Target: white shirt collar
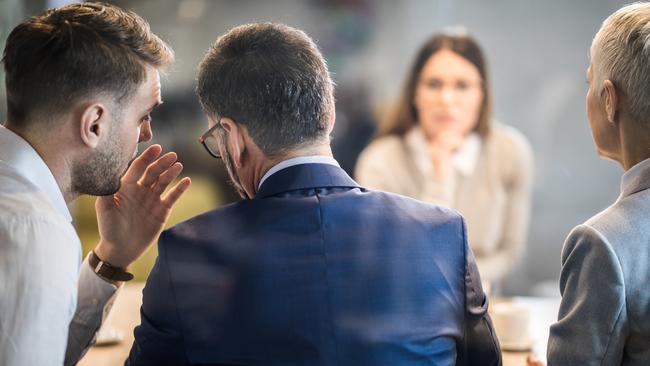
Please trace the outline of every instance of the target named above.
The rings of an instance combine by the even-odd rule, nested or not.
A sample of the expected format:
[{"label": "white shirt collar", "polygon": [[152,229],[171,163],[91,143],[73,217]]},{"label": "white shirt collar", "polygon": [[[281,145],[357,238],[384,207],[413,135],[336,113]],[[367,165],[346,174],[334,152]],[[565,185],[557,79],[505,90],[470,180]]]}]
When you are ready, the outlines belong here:
[{"label": "white shirt collar", "polygon": [[288,159],[280,162],[269,169],[263,176],[260,181],[258,185],[258,191],[266,179],[267,179],[272,175],[281,170],[293,166],[303,164],[312,164],[316,163],[321,164],[327,164],[336,166],[340,167],[337,161],[333,158],[329,156],[316,155],[312,156],[302,156]]},{"label": "white shirt collar", "polygon": [[12,131],[0,125],[0,162],[12,168],[21,176],[25,178],[46,194],[52,204],[68,221],[72,222],[72,217],[66,203],[62,193],[52,173],[43,160],[28,142]]},{"label": "white shirt collar", "polygon": [[[454,167],[457,171],[465,176],[469,176],[474,172],[480,153],[482,145],[482,141],[480,137],[476,132],[471,132],[465,139],[462,146],[452,155]],[[411,148],[417,164],[421,171],[425,172],[429,172],[433,169],[431,161],[426,153],[427,149],[427,141],[420,127],[416,126],[411,129],[405,136],[407,143]]]}]

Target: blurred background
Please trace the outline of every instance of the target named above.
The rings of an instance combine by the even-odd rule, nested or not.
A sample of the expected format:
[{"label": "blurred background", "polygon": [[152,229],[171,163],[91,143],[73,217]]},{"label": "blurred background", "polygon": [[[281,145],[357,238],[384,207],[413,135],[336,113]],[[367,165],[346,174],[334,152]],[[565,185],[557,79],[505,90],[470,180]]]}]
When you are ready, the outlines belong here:
[{"label": "blurred background", "polygon": [[[211,43],[232,27],[243,23],[264,21],[281,22],[305,30],[320,46],[336,82],[337,118],[333,142],[334,155],[351,176],[358,154],[368,143],[395,101],[417,49],[433,32],[450,27],[465,27],[481,44],[486,54],[493,84],[495,119],[518,128],[531,142],[535,155],[535,180],[532,217],[526,254],[520,266],[505,284],[504,295],[560,295],[557,284],[563,240],[571,228],[612,203],[618,195],[621,169],[617,164],[599,159],[596,155],[585,113],[584,99],[587,89],[585,74],[589,61],[589,45],[602,20],[627,2],[606,0],[539,1],[522,0],[257,0],[124,0],[109,2],[135,11],[149,21],[153,30],[175,49],[177,63],[163,80],[163,105],[153,113],[154,143],[162,144],[165,150],[177,151],[194,183],[174,212],[170,225],[236,199],[220,163],[211,158],[196,141],[208,125],[194,94],[197,64]],[[69,1],[23,0],[0,0],[0,45],[3,49],[9,31],[26,17]],[[93,197],[83,197],[72,208],[85,252],[95,246],[97,239]],[[139,279],[144,280],[156,256],[154,247],[133,268]],[[5,89],[0,87],[0,122],[6,119]],[[0,79],[4,85],[3,70]]]}]

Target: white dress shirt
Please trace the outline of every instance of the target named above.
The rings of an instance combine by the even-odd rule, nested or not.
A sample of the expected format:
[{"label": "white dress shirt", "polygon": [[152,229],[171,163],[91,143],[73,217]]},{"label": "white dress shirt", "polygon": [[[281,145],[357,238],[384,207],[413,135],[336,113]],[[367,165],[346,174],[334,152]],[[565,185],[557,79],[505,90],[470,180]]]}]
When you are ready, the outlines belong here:
[{"label": "white dress shirt", "polygon": [[266,179],[267,179],[272,175],[281,170],[293,166],[303,164],[312,164],[316,163],[333,165],[339,167],[340,167],[337,161],[333,158],[329,156],[317,155],[311,156],[301,156],[284,160],[270,168],[263,176],[260,181],[258,185],[258,191]]},{"label": "white dress shirt", "polygon": [[71,223],[72,218],[53,175],[36,151],[23,138],[0,125],[0,365],[62,365],[75,363],[89,345],[102,320],[104,306],[113,299],[117,288],[94,274],[87,263],[80,267],[81,257],[80,241]]},{"label": "white dress shirt", "polygon": [[[464,140],[460,148],[455,151],[452,156],[452,164],[456,171],[465,176],[469,176],[473,173],[480,154],[482,141],[477,133],[471,132]],[[428,142],[421,128],[415,126],[404,136],[410,149],[420,152],[424,152],[428,151]],[[420,169],[428,175],[433,173],[433,165],[428,154],[419,153],[414,156]]]}]

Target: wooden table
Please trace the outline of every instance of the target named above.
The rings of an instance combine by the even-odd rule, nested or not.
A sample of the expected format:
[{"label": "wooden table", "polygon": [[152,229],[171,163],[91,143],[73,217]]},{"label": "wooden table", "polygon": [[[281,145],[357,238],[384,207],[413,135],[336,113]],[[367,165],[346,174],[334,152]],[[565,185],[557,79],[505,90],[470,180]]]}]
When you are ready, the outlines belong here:
[{"label": "wooden table", "polygon": [[[83,366],[110,366],[123,365],[132,345],[134,337],[133,332],[134,327],[140,323],[139,309],[142,302],[142,290],[145,284],[136,282],[127,284],[122,288],[106,321],[105,326],[117,329],[123,333],[124,340],[117,345],[92,347],[78,365]],[[516,297],[505,299],[497,299],[493,302],[510,301],[526,304],[530,308],[531,320],[530,326],[535,342],[533,349],[538,355],[545,356],[546,346],[549,326],[555,321],[559,304],[559,298]],[[503,366],[519,366],[526,365],[526,358],[529,352],[511,352],[503,351]]]},{"label": "wooden table", "polygon": [[140,316],[139,312],[142,301],[142,291],[144,287],[144,282],[134,282],[126,284],[121,288],[110,313],[106,320],[104,327],[108,327],[116,329],[122,333],[124,337],[123,341],[115,345],[107,346],[95,346],[91,348],[78,364],[78,366],[112,366],[123,365],[129,353],[134,339],[133,330],[140,322]]}]

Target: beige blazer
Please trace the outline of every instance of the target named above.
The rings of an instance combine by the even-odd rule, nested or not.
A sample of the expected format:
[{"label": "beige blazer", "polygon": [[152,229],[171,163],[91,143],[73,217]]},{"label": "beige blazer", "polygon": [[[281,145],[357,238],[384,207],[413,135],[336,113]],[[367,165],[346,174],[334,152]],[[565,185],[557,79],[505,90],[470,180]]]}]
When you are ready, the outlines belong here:
[{"label": "beige blazer", "polygon": [[510,272],[520,259],[524,249],[529,221],[533,164],[532,152],[529,144],[522,134],[511,127],[495,123],[489,135],[480,141],[475,162],[470,169],[457,169],[454,176],[443,182],[435,176],[424,144],[424,136],[417,126],[404,136],[388,136],[375,140],[362,153],[357,163],[355,174],[357,181],[368,188],[392,192],[415,198],[427,202],[439,204],[454,208],[464,215],[467,221],[469,239],[483,279],[497,284]]}]

